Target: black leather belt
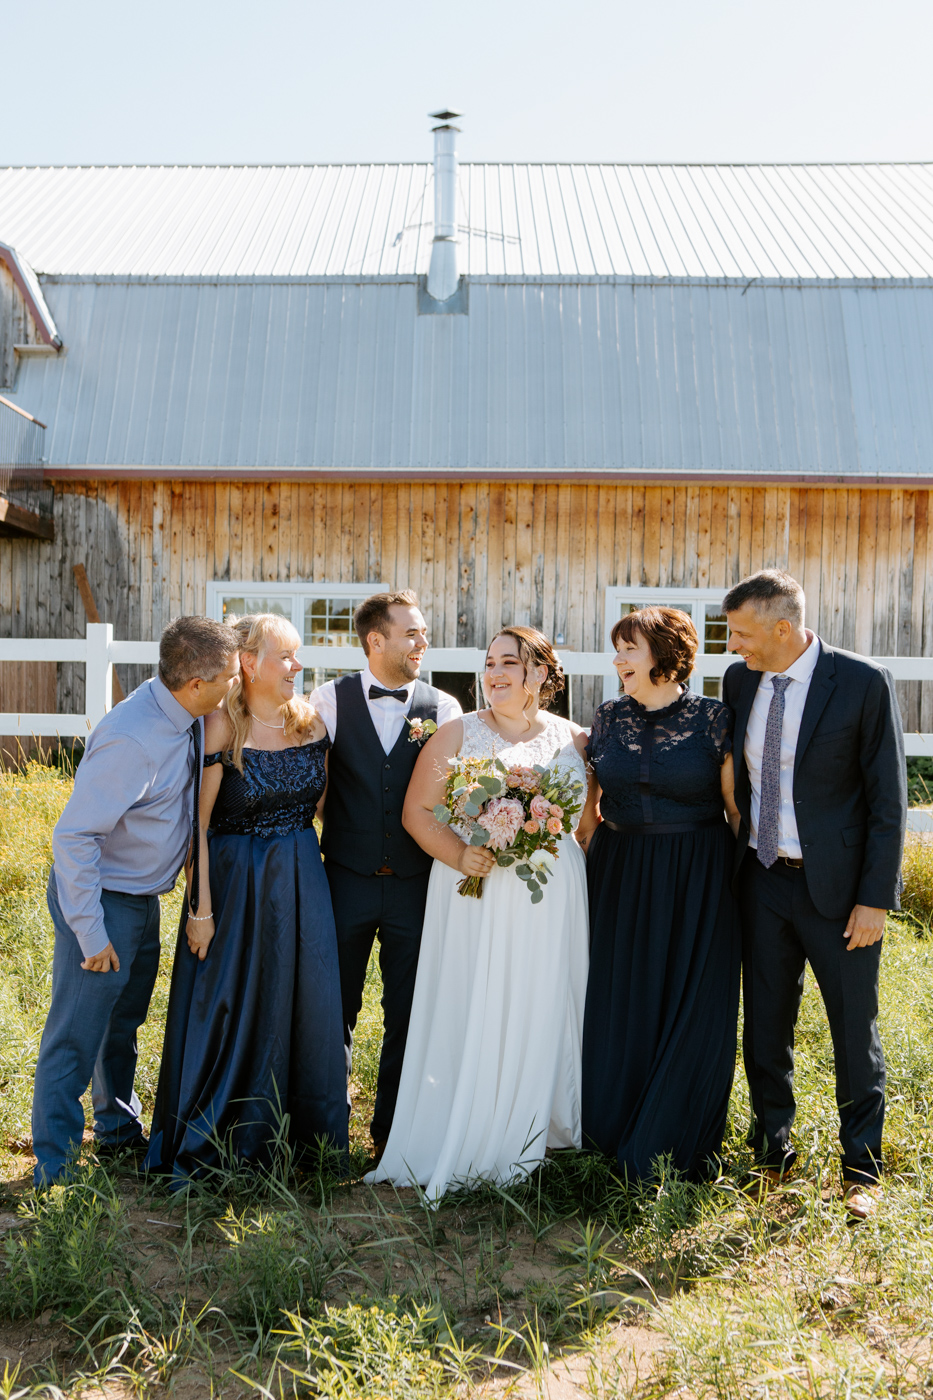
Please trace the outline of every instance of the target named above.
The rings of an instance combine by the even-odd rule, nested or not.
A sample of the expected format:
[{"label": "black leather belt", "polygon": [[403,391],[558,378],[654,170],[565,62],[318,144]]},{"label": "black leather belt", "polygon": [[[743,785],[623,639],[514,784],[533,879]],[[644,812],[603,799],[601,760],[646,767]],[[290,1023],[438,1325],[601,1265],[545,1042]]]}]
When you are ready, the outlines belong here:
[{"label": "black leather belt", "polygon": [[634,825],[621,825],[603,817],[603,824],[617,833],[639,835],[664,835],[689,834],[726,825],[723,817],[716,817],[700,822],[674,823],[657,823]]}]

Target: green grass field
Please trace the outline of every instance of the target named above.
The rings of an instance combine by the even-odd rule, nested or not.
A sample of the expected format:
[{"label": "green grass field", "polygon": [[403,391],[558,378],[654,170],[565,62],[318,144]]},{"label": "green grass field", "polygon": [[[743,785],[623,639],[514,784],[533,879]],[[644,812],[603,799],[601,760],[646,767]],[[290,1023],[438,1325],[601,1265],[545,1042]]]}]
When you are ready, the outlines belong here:
[{"label": "green grass field", "polygon": [[[862,1226],[849,1225],[839,1203],[831,1047],[822,1007],[809,983],[799,1029],[797,1145],[804,1168],[783,1190],[763,1200],[745,1191],[747,1095],[741,1072],[735,1078],[725,1175],[714,1185],[694,1188],[671,1176],[650,1189],[627,1191],[593,1158],[563,1153],[530,1181],[507,1191],[488,1188],[452,1198],[434,1212],[412,1193],[337,1182],[325,1170],[296,1177],[287,1160],[267,1179],[234,1172],[174,1198],[127,1174],[107,1174],[87,1156],[74,1183],[36,1199],[30,1189],[30,1086],[50,987],[51,929],[44,901],[52,828],[71,787],[60,771],[33,766],[24,774],[0,774],[0,1163],[0,1400],[37,1394],[138,1395],[324,1395],[341,1400],[515,1393],[532,1396],[860,1397],[933,1393],[933,938],[933,844],[912,844],[905,869],[910,912],[889,922],[883,966],[882,1030],[888,1061],[887,1187],[877,1217]],[[148,1111],[154,1097],[179,903],[178,891],[163,903],[163,964],[141,1050],[138,1088]],[[372,969],[355,1061],[354,1168],[361,1167],[379,1040],[378,974]]]}]

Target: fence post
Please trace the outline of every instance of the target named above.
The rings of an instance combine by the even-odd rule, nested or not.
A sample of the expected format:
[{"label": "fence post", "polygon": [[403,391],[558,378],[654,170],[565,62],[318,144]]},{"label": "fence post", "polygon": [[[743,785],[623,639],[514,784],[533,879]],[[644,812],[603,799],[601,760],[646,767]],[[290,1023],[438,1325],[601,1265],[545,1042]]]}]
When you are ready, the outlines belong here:
[{"label": "fence post", "polygon": [[85,685],[85,714],[92,730],[111,708],[113,667],[110,657],[110,649],[113,639],[113,624],[88,623],[86,628],[87,650]]}]

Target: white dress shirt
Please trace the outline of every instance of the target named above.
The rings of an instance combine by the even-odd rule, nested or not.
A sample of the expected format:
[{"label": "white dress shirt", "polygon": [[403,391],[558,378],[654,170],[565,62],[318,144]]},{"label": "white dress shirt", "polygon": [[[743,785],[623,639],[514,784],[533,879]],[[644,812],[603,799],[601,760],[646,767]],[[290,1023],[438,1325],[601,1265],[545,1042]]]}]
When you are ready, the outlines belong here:
[{"label": "white dress shirt", "polygon": [[761,791],[761,770],[768,713],[774,693],[772,681],[775,674],[784,674],[793,682],[785,689],[780,761],[780,803],[778,855],[800,860],[802,853],[796,821],[793,792],[794,766],[800,727],[813,673],[819,657],[820,645],[818,637],[808,630],[809,646],[784,673],[765,672],[758,686],[749,716],[744,743],[744,755],[751,786],[751,824],[749,845],[756,850]]},{"label": "white dress shirt", "polygon": [[[412,704],[415,681],[403,687],[388,687],[376,678],[366,664],[360,673],[364,696],[376,733],[385,752],[390,753],[398,739]],[[328,681],[312,692],[308,698],[324,724],[331,742],[335,739],[337,715],[335,681]],[[462,716],[462,710],[456,699],[443,691],[439,691],[437,722],[438,727],[450,720]],[[369,698],[369,689],[371,685],[386,689],[404,689],[408,695],[405,704],[389,697]]]}]

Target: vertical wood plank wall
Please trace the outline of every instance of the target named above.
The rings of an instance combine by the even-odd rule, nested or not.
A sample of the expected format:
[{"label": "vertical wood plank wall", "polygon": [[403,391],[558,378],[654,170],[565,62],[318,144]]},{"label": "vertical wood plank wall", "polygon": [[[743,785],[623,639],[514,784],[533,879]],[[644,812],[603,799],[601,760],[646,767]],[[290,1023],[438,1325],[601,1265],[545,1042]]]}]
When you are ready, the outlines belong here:
[{"label": "vertical wood plank wall", "polygon": [[[60,483],[55,490],[55,542],[0,539],[0,635],[33,637],[82,635],[86,620],[71,566],[84,562],[102,616],[122,639],[153,639],[174,613],[204,609],[207,580],[350,582],[417,588],[436,645],[481,645],[502,621],[533,623],[578,649],[598,649],[603,641],[605,589],[611,585],[726,587],[757,567],[785,566],[802,581],[808,597],[808,619],[830,642],[868,654],[933,655],[933,544],[928,491],[693,485],[595,485],[487,483],[274,483],[129,481]],[[933,686],[899,685],[907,728],[933,731]],[[84,708],[81,667],[60,667],[59,705],[64,712]],[[600,684],[579,686],[577,715],[588,720]]]}]

